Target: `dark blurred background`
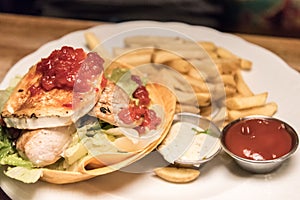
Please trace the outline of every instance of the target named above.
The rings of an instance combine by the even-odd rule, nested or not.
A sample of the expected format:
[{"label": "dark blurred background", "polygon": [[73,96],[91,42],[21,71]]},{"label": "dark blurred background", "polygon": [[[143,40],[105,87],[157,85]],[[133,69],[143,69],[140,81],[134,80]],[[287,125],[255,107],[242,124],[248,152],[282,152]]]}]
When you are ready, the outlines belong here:
[{"label": "dark blurred background", "polygon": [[108,22],[121,22],[131,20],[147,20],[170,21],[176,21],[183,22],[195,25],[201,25],[215,28],[221,31],[247,33],[252,33],[266,35],[296,37],[300,37],[300,0],[147,0],[85,0],[0,0],[0,12],[44,16],[103,21]]}]

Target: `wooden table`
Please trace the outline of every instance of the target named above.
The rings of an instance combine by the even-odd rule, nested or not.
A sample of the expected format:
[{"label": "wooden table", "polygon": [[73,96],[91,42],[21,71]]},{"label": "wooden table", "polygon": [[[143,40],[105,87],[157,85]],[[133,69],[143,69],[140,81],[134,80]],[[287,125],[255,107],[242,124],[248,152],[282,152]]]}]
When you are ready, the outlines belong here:
[{"label": "wooden table", "polygon": [[[93,26],[103,24],[103,22],[74,20],[28,16],[15,15],[0,13],[0,83],[8,70],[21,58],[35,51],[42,45],[50,41],[57,39],[66,34],[75,31],[75,30],[86,29]],[[250,42],[261,46],[273,52],[279,56],[293,68],[300,72],[300,39],[262,36],[258,35],[254,35],[236,34],[239,36]],[[0,191],[0,199],[9,199],[5,197],[1,189]]]}]

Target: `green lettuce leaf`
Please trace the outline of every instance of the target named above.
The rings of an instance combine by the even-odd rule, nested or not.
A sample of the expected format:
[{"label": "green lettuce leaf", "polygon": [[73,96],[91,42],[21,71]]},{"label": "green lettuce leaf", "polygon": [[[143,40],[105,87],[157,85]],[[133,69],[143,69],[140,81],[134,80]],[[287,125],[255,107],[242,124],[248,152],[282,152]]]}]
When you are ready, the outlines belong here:
[{"label": "green lettuce leaf", "polygon": [[14,153],[14,149],[13,149],[10,141],[7,136],[7,134],[5,134],[3,129],[0,125],[0,164],[2,160],[3,159],[9,155]]},{"label": "green lettuce leaf", "polygon": [[0,125],[0,165],[9,166],[3,173],[9,177],[19,180],[25,183],[33,183],[37,181],[40,177],[42,172],[40,169],[35,169],[33,168],[33,164],[29,161],[24,159],[17,153],[16,149],[12,146],[12,142],[9,140],[8,135],[3,129]]},{"label": "green lettuce leaf", "polygon": [[118,152],[118,150],[110,140],[106,134],[100,129],[92,128],[99,125],[95,124],[92,124],[92,125],[83,126],[77,130],[80,139],[80,143],[82,143],[85,148],[88,149],[89,153],[95,155],[95,154],[113,152]]},{"label": "green lettuce leaf", "polygon": [[126,92],[129,96],[130,97],[132,97],[133,92],[138,88],[140,84],[145,85],[147,82],[146,78],[142,77],[141,76],[132,74],[128,69],[118,68],[117,68],[113,70],[111,76],[110,74],[109,79],[115,83]]},{"label": "green lettuce leaf", "polygon": [[1,112],[5,103],[8,99],[11,94],[18,83],[21,79],[21,77],[19,76],[17,76],[11,80],[9,84],[9,87],[4,90],[0,90],[0,110]]},{"label": "green lettuce leaf", "polygon": [[42,175],[42,169],[35,169],[23,167],[11,167],[7,169],[8,170],[4,172],[5,175],[11,178],[21,181],[25,183],[33,183],[37,182]]},{"label": "green lettuce leaf", "polygon": [[9,140],[8,135],[3,129],[4,128],[0,126],[0,164],[3,165],[16,166],[29,167],[33,167],[32,163],[29,161],[25,160],[17,153],[16,149],[12,146],[12,142]]},{"label": "green lettuce leaf", "polygon": [[16,153],[12,154],[8,154],[8,155],[3,157],[0,161],[1,166],[2,165],[17,166],[18,166],[30,168],[34,167],[33,166],[33,164],[29,161],[25,160],[22,158]]},{"label": "green lettuce leaf", "polygon": [[119,81],[121,77],[129,71],[128,69],[120,68],[114,68],[112,72],[110,76],[109,74],[109,78],[108,76],[109,80],[110,80],[116,83],[117,82]]}]

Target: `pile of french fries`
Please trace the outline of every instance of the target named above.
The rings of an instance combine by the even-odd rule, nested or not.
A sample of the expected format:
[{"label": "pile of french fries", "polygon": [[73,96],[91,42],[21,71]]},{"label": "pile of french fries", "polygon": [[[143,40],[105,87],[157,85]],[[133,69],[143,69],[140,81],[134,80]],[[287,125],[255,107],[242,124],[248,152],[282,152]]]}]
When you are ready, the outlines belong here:
[{"label": "pile of french fries", "polygon": [[[152,81],[159,82],[167,86],[173,91],[177,98],[177,106],[176,111],[181,112],[185,111],[200,114],[215,121],[221,121],[218,126],[224,126],[235,119],[251,115],[262,115],[271,116],[275,114],[278,106],[275,102],[267,102],[268,92],[264,92],[259,94],[254,94],[243,79],[242,70],[251,70],[252,66],[252,62],[236,55],[224,48],[218,46],[212,42],[203,41],[193,42],[182,38],[174,37],[148,36],[133,36],[124,39],[124,47],[118,47],[114,48],[114,55],[107,59],[108,61],[113,60],[131,66],[135,69],[141,67],[141,73],[145,73]],[[157,168],[153,171],[157,176],[167,181],[177,183],[186,183],[196,180],[200,174],[200,171],[196,169],[170,166],[168,167]],[[99,39],[92,32],[86,32],[85,37],[89,49],[99,52],[100,55],[108,56],[108,53],[101,47]],[[216,108],[220,110],[217,115],[212,114]]]},{"label": "pile of french fries", "polygon": [[[222,126],[238,118],[250,115],[262,115],[271,116],[275,114],[278,106],[275,102],[267,102],[268,92],[264,92],[259,94],[254,94],[245,82],[242,75],[243,70],[251,70],[252,66],[252,62],[236,55],[228,50],[209,41],[203,41],[195,42],[187,39],[176,37],[154,36],[131,36],[124,39],[124,47],[115,47],[113,50],[113,57],[116,61],[130,65],[134,67],[147,66],[146,72],[148,76],[160,81],[172,89],[177,97],[178,101],[177,106],[177,112],[188,112],[197,113],[208,118],[217,117],[213,115],[213,108],[217,108],[224,111],[222,116],[217,116],[223,121]],[[85,38],[90,49],[94,49],[100,43],[93,33],[86,33]]]}]

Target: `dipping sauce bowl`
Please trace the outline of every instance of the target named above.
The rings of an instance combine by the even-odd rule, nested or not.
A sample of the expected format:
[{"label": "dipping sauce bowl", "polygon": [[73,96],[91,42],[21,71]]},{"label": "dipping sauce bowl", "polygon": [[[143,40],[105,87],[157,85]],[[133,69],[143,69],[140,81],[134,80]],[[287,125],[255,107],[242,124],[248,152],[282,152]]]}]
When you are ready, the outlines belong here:
[{"label": "dipping sauce bowl", "polygon": [[211,121],[199,115],[190,113],[182,112],[184,113],[177,113],[174,117],[173,123],[168,135],[160,146],[159,146],[158,150],[169,163],[174,163],[183,166],[190,166],[199,167],[203,164],[211,160],[220,152],[221,148],[220,140],[221,132],[219,128]]},{"label": "dipping sauce bowl", "polygon": [[284,121],[275,118],[263,116],[251,116],[238,119],[226,125],[222,131],[221,142],[223,150],[233,158],[239,166],[248,171],[256,173],[268,173],[279,167],[282,163],[296,152],[299,142],[298,135],[294,129]]}]

